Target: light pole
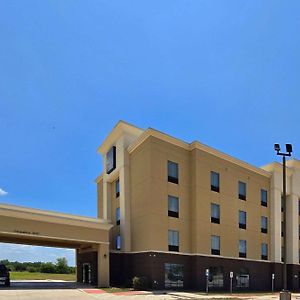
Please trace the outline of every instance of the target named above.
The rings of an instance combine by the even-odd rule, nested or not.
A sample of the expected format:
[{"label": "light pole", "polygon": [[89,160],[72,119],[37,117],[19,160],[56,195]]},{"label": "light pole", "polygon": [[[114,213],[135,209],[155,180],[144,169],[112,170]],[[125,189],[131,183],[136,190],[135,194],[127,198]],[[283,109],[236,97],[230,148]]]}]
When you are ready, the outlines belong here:
[{"label": "light pole", "polygon": [[285,153],[280,151],[280,145],[275,143],[274,148],[278,155],[282,156],[283,162],[283,192],[282,196],[283,202],[283,211],[284,215],[283,226],[284,248],[284,252],[283,271],[283,289],[280,293],[280,300],[290,300],[291,298],[291,294],[287,289],[287,245],[286,224],[287,217],[286,206],[286,158],[287,156],[291,156],[292,150],[292,145],[290,144],[286,144],[286,151]]}]

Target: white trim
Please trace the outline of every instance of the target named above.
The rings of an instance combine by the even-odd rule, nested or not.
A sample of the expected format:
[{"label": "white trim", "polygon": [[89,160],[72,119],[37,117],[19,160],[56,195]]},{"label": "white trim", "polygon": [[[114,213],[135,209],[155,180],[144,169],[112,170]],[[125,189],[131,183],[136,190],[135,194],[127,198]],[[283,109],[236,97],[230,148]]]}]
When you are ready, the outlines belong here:
[{"label": "white trim", "polygon": [[[233,257],[217,255],[210,255],[199,253],[192,253],[178,252],[164,251],[152,250],[134,251],[126,252],[124,251],[110,250],[110,253],[127,254],[131,254],[148,253],[152,252],[157,253],[167,254],[178,255],[197,256],[200,256],[216,258],[229,259],[247,261],[253,261],[260,262],[275,263],[269,260],[251,259],[247,258]],[[282,262],[279,263],[283,264]]]}]

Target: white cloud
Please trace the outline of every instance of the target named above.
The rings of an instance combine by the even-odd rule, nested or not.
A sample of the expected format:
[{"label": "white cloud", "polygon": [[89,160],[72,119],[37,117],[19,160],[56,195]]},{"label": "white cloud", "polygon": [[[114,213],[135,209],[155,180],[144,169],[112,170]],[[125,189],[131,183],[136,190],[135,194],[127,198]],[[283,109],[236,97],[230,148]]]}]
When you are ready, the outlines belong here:
[{"label": "white cloud", "polygon": [[0,196],[4,196],[8,194],[7,192],[0,188]]}]

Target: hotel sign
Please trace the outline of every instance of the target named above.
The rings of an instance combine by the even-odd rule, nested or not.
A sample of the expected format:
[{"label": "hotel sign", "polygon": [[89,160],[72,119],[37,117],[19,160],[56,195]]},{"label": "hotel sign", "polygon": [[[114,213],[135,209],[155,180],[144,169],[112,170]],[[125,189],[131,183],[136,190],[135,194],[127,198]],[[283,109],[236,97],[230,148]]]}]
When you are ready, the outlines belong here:
[{"label": "hotel sign", "polygon": [[31,231],[18,230],[14,230],[14,233],[24,234],[31,235],[39,235],[40,233],[39,232]]},{"label": "hotel sign", "polygon": [[107,152],[106,157],[106,173],[109,174],[116,168],[116,147],[114,146]]}]

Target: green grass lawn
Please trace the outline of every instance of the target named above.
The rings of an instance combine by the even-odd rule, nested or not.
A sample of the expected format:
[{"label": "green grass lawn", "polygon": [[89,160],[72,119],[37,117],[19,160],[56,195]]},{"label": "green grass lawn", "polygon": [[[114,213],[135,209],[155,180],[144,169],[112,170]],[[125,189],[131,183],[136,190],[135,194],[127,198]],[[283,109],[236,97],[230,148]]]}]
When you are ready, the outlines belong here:
[{"label": "green grass lawn", "polygon": [[57,274],[45,273],[25,272],[10,272],[10,276],[11,280],[44,280],[48,279],[57,280],[76,281],[76,274]]}]

